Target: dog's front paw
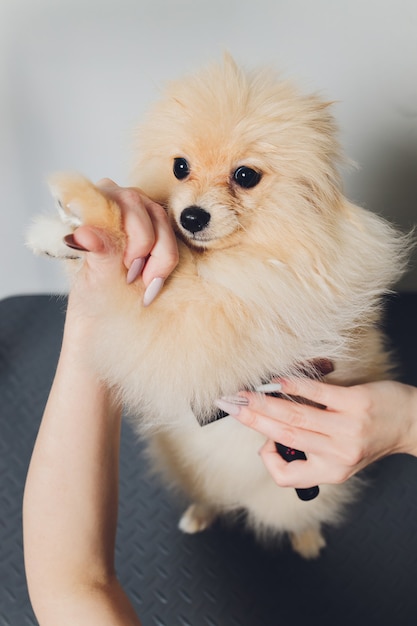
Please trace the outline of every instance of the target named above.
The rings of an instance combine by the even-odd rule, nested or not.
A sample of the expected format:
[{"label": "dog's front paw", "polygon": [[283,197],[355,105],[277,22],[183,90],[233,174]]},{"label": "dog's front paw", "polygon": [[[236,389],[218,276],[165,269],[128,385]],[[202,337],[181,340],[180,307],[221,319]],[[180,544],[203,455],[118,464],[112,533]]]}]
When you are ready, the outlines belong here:
[{"label": "dog's front paw", "polygon": [[88,179],[78,174],[60,174],[52,175],[48,180],[50,191],[55,199],[61,220],[74,228],[81,225],[87,225],[104,230],[115,236],[121,236],[121,214],[118,205],[107,196]]},{"label": "dog's front paw", "polygon": [[326,546],[326,542],[319,529],[312,528],[299,533],[290,533],[290,542],[295,552],[305,559],[314,559],[318,557],[322,549]]},{"label": "dog's front paw", "polygon": [[183,533],[192,534],[200,532],[204,530],[210,526],[216,517],[216,513],[210,508],[201,504],[193,503],[195,504],[190,505],[183,514],[179,522],[179,528]]},{"label": "dog's front paw", "polygon": [[49,256],[66,259],[79,258],[83,255],[67,247],[63,240],[65,236],[72,233],[78,226],[86,225],[105,231],[115,248],[123,246],[124,236],[120,209],[116,203],[110,199],[98,188],[86,178],[77,174],[57,174],[50,178],[49,183],[50,190],[55,199],[58,214],[54,216],[41,216],[36,219],[29,230],[27,237],[27,245],[36,254],[45,254]]}]

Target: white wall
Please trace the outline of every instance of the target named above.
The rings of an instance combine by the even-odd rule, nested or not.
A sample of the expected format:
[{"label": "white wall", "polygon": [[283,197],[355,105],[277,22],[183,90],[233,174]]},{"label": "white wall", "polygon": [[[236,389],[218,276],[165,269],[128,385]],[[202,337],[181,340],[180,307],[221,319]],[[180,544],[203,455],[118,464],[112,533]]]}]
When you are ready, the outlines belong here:
[{"label": "white wall", "polygon": [[[348,154],[361,165],[361,171],[346,173],[346,190],[352,199],[390,218],[406,228],[417,221],[417,1],[411,0],[79,0],[0,0],[0,160],[1,194],[0,297],[29,292],[55,292],[66,288],[58,262],[34,258],[23,246],[23,234],[32,216],[52,204],[44,182],[48,173],[64,169],[79,170],[94,180],[107,175],[122,184],[127,182],[131,130],[163,82],[230,51],[240,63],[250,67],[264,63],[273,64],[308,90],[320,90],[326,98],[337,100],[334,110],[340,124],[342,142]],[[417,269],[402,282],[401,288],[417,289]]]}]

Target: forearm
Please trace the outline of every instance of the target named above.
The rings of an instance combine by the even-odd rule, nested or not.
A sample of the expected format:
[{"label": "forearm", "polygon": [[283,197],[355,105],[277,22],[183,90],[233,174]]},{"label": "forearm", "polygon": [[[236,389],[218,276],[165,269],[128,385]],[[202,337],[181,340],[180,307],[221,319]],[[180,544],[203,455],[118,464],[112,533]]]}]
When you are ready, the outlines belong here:
[{"label": "forearm", "polygon": [[[24,501],[24,536],[26,568],[30,593],[36,611],[49,616],[54,597],[60,598],[59,618],[64,625],[66,615],[77,617],[76,623],[83,623],[81,615],[85,610],[86,623],[94,624],[93,615],[99,617],[102,609],[109,624],[120,623],[109,620],[113,609],[123,611],[123,606],[134,615],[114,575],[114,549],[117,519],[118,481],[118,462],[121,420],[121,410],[112,400],[110,392],[101,384],[85,364],[84,345],[88,344],[82,325],[72,321],[70,328],[66,327],[60,359],[35,446],[27,478]],[[68,599],[68,611],[63,609],[64,598]],[[137,624],[137,621],[122,621],[127,624]],[[112,604],[117,595],[116,608]],[[87,618],[90,609],[94,612]]]},{"label": "forearm", "polygon": [[399,422],[404,421],[404,427],[398,451],[412,455],[417,457],[417,387],[407,385],[403,385],[399,383],[394,383],[397,387],[397,393],[395,397],[397,402],[396,409],[396,414],[393,419]]},{"label": "forearm", "polygon": [[93,330],[100,293],[107,293],[115,281],[124,279],[130,283],[140,279],[148,290],[145,304],[149,306],[156,296],[155,279],[160,287],[177,265],[179,256],[176,238],[165,210],[135,189],[122,189],[106,178],[85,202],[93,201],[103,194],[119,205],[121,221],[126,235],[125,248],[122,252],[115,243],[113,233],[85,225],[76,229],[67,245],[85,251],[83,264],[74,281],[70,296],[62,352],[29,469],[24,500],[24,537],[25,559],[30,595],[41,625],[138,626],[139,621],[114,574],[114,549],[117,517],[118,483],[118,460],[121,418],[120,408],[113,404],[111,394],[99,383],[86,364],[85,354],[90,348],[89,326]]}]

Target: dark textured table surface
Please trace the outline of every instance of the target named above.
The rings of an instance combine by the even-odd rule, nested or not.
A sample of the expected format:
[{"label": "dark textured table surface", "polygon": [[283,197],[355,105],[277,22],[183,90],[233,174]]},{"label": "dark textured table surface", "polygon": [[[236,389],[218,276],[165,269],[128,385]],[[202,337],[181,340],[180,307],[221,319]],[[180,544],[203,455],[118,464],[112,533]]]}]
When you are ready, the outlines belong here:
[{"label": "dark textured table surface", "polygon": [[[186,536],[177,531],[177,521],[185,503],[176,500],[153,478],[148,475],[141,445],[132,435],[128,424],[124,424],[122,436],[120,508],[116,558],[119,576],[145,626],[319,626],[393,626],[417,626],[417,459],[398,455],[382,460],[365,473],[369,483],[360,500],[351,508],[348,519],[342,527],[329,529],[326,535],[328,546],[321,558],[313,562],[304,562],[285,545],[268,549],[259,545],[241,528],[230,528],[220,523],[200,535]],[[0,626],[23,626],[36,624],[27,595],[22,552],[21,506],[24,483],[32,448],[54,372],[61,340],[65,300],[43,296],[11,297],[0,302]],[[399,379],[417,385],[417,294],[404,294],[388,302],[387,328],[402,365]]]}]

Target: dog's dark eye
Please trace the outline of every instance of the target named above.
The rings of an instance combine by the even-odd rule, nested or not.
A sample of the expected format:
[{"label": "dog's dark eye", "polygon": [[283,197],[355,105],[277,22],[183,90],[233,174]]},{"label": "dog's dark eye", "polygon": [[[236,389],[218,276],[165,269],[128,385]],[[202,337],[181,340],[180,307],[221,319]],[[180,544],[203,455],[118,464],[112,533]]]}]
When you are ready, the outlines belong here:
[{"label": "dog's dark eye", "polygon": [[241,166],[235,171],[233,175],[233,179],[240,187],[248,189],[256,186],[260,182],[261,178],[261,174],[257,171],[251,168],[245,166]]},{"label": "dog's dark eye", "polygon": [[189,175],[190,171],[189,165],[186,159],[181,157],[179,157],[174,159],[173,172],[175,176],[178,180],[183,180]]}]

